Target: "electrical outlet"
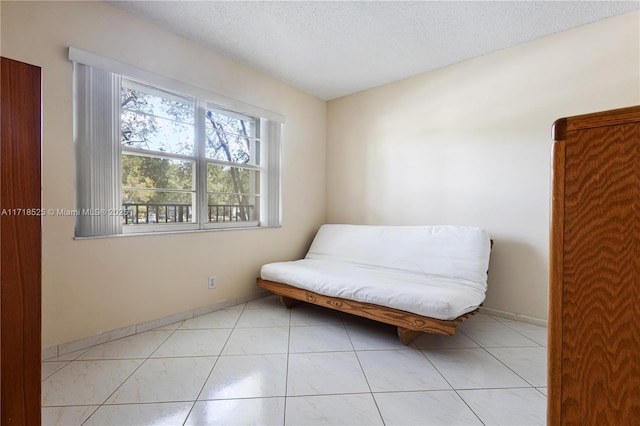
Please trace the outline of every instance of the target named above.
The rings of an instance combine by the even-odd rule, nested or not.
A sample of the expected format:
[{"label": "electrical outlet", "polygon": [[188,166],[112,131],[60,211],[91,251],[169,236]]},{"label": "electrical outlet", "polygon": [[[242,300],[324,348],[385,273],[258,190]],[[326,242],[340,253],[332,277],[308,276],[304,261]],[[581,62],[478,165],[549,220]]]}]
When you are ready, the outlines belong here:
[{"label": "electrical outlet", "polygon": [[216,276],[210,276],[208,280],[208,288],[211,289],[215,289],[216,287]]}]

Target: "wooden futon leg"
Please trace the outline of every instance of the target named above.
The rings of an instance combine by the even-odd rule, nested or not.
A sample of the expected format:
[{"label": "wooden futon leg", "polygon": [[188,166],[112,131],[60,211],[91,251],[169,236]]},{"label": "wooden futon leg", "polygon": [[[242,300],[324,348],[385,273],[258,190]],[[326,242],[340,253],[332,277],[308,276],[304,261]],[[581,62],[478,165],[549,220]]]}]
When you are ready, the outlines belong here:
[{"label": "wooden futon leg", "polygon": [[397,327],[397,333],[402,344],[407,345],[409,345],[413,340],[419,336],[422,332],[418,331],[411,330],[401,327]]},{"label": "wooden futon leg", "polygon": [[300,303],[302,301],[281,295],[280,298],[281,303],[287,308],[290,308]]}]

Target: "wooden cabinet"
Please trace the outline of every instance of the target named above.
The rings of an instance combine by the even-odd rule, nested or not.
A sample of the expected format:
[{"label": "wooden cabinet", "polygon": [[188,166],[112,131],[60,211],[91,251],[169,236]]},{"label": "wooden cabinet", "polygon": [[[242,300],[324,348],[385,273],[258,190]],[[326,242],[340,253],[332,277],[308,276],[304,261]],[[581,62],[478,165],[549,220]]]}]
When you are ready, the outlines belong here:
[{"label": "wooden cabinet", "polygon": [[554,124],[553,168],[550,256],[549,351],[548,378],[548,425],[640,425],[640,106],[561,119]]},{"label": "wooden cabinet", "polygon": [[0,307],[0,425],[39,425],[41,417],[40,396],[41,380],[41,218],[39,210],[41,206],[41,73],[40,68],[2,57],[1,62],[0,120],[1,124],[0,174],[0,244],[1,272]]}]

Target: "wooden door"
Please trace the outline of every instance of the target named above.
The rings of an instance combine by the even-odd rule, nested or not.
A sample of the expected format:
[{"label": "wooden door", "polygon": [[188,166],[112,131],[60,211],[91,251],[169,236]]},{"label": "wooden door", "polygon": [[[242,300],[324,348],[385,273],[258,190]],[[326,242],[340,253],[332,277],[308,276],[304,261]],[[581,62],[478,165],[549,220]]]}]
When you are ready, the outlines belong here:
[{"label": "wooden door", "polygon": [[40,68],[2,57],[1,62],[0,120],[1,124],[0,174],[1,195],[0,200],[0,259],[1,282],[0,293],[0,424],[5,425],[40,425],[41,421],[41,219],[40,211],[41,205],[41,73]]},{"label": "wooden door", "polygon": [[552,211],[549,346],[548,416],[550,425],[570,424],[591,425],[636,425],[640,420],[640,108],[636,107],[560,120],[555,124],[554,167]]}]

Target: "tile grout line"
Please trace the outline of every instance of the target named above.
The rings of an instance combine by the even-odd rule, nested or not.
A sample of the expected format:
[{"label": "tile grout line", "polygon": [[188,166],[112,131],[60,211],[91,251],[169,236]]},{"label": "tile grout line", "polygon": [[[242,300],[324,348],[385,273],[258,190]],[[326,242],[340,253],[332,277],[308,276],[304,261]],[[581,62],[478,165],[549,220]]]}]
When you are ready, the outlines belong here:
[{"label": "tile grout line", "polygon": [[[222,353],[227,345],[239,321],[246,309],[247,303],[245,302],[240,314],[237,318],[230,332],[221,348],[219,353],[216,357],[216,359],[212,367],[203,383],[201,388],[184,420],[183,425],[184,426],[193,412],[195,406],[198,402],[201,395],[216,366],[222,355]],[[207,329],[212,329],[211,327]]]},{"label": "tile grout line", "polygon": [[[111,405],[106,403],[136,372],[140,369],[163,344],[176,332],[178,328],[172,330],[166,338],[145,358],[131,358],[131,360],[143,360],[114,390],[102,403],[98,404],[98,407],[93,411],[91,415],[86,418],[81,424],[81,426],[86,424],[97,412],[99,410],[106,405]],[[119,359],[102,359],[105,360],[121,360]],[[81,356],[92,348],[88,348]],[[132,336],[126,336],[121,339],[127,338]],[[79,361],[77,358],[73,361]],[[106,342],[102,344],[110,343],[111,342]],[[87,360],[90,361],[97,361],[95,360]]]},{"label": "tile grout line", "polygon": [[283,426],[287,425],[287,405],[289,397],[288,392],[289,372],[289,368],[291,349],[291,337],[292,317],[292,313],[291,308],[286,308],[289,312],[289,325],[288,329],[287,352],[287,357],[285,371],[285,384],[284,395],[283,420]]},{"label": "tile grout line", "polygon": [[[423,349],[419,348],[418,349],[421,353],[433,367],[447,384],[449,385],[451,389],[457,396],[469,409],[478,420],[481,424],[485,424],[476,412],[472,409],[464,398],[459,394],[458,390],[454,388],[450,382],[432,361],[424,351]],[[459,329],[458,332],[462,332]],[[474,343],[478,343],[474,341]]]}]

